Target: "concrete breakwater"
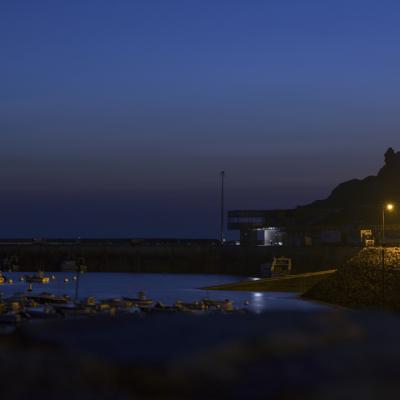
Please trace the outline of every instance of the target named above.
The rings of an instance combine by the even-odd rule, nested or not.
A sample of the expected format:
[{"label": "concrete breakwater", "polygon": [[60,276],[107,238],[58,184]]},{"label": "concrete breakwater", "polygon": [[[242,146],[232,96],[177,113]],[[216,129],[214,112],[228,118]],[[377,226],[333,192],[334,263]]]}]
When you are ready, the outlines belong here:
[{"label": "concrete breakwater", "polygon": [[29,271],[41,269],[48,271],[57,271],[66,260],[83,260],[89,271],[98,272],[183,273],[214,273],[240,275],[259,275],[261,264],[271,261],[274,256],[287,256],[293,258],[293,272],[297,273],[317,271],[337,267],[359,252],[360,248],[347,246],[289,247],[250,247],[230,245],[221,246],[215,243],[202,243],[186,241],[182,243],[138,243],[128,240],[97,240],[76,242],[72,241],[43,241],[39,242],[29,241],[20,242],[10,241],[0,243],[0,258],[2,262],[2,269],[7,270],[17,265],[20,271]]},{"label": "concrete breakwater", "polygon": [[272,278],[266,278],[254,281],[255,280],[245,280],[238,282],[207,287],[208,290],[250,291],[257,292],[269,291],[276,292],[294,292],[303,293],[327,277],[336,272],[336,270],[323,270],[325,271],[311,272],[284,276]]}]

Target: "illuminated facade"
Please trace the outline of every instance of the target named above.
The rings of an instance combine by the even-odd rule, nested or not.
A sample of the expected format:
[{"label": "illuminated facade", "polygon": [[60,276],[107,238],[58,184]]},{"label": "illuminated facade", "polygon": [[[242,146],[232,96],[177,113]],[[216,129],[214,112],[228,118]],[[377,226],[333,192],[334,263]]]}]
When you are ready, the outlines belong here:
[{"label": "illuminated facade", "polygon": [[[379,220],[364,218],[354,210],[350,216],[343,214],[343,210],[339,210],[311,208],[299,208],[288,210],[236,210],[228,212],[228,229],[240,231],[240,244],[245,245],[272,246],[289,246],[336,245],[368,246],[380,244],[381,238],[381,224]],[[400,245],[400,226],[396,218],[385,226],[387,244]],[[368,215],[379,215],[374,209],[370,209]]]}]

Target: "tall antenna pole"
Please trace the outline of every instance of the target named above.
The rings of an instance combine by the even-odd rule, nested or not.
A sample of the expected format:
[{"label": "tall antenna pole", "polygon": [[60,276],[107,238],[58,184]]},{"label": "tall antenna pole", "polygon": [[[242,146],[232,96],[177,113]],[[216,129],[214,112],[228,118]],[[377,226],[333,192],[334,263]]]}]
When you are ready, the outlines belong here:
[{"label": "tall antenna pole", "polygon": [[221,179],[221,202],[220,207],[221,205],[220,224],[220,241],[221,245],[223,243],[225,238],[224,237],[224,187],[225,171],[221,171],[220,173]]},{"label": "tall antenna pole", "polygon": [[79,302],[78,301],[79,287],[79,281],[80,277],[81,269],[80,265],[78,265],[76,270],[77,272],[75,284],[75,303]]}]

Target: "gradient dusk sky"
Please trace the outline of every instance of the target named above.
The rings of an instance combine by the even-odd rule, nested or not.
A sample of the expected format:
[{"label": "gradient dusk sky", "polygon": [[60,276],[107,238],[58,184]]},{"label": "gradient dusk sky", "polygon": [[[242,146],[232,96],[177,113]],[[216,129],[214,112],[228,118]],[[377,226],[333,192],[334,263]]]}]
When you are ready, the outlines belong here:
[{"label": "gradient dusk sky", "polygon": [[259,209],[291,207],[326,197],[336,184],[348,179],[375,174],[382,165],[384,151],[390,146],[400,151],[400,1],[306,0],[192,0],[63,0],[0,0],[0,160],[1,164],[0,237],[218,237],[219,170],[226,170],[227,209]]}]

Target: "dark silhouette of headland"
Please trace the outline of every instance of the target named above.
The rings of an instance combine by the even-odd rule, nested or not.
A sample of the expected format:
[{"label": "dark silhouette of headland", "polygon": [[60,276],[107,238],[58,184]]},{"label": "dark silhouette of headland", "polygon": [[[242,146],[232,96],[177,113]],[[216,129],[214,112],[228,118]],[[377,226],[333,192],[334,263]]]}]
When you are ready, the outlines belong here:
[{"label": "dark silhouette of headland", "polygon": [[[390,148],[384,154],[384,165],[375,176],[369,176],[363,179],[353,179],[338,185],[326,199],[315,201],[311,203],[291,209],[263,210],[238,210],[230,211],[228,217],[228,227],[233,230],[239,230],[242,245],[277,245],[298,246],[330,244],[362,245],[362,238],[359,232],[370,230],[372,239],[379,241],[381,226],[382,210],[383,204],[394,203],[394,208],[386,222],[389,238],[397,235],[400,243],[400,192],[400,153]],[[265,233],[265,237],[260,237],[260,231]]]},{"label": "dark silhouette of headland", "polygon": [[317,207],[335,207],[342,208],[362,206],[376,206],[388,201],[400,201],[400,151],[396,152],[391,147],[385,152],[384,159],[385,163],[376,176],[369,176],[363,179],[353,179],[340,184],[335,188],[327,199],[314,202],[310,206]]}]

